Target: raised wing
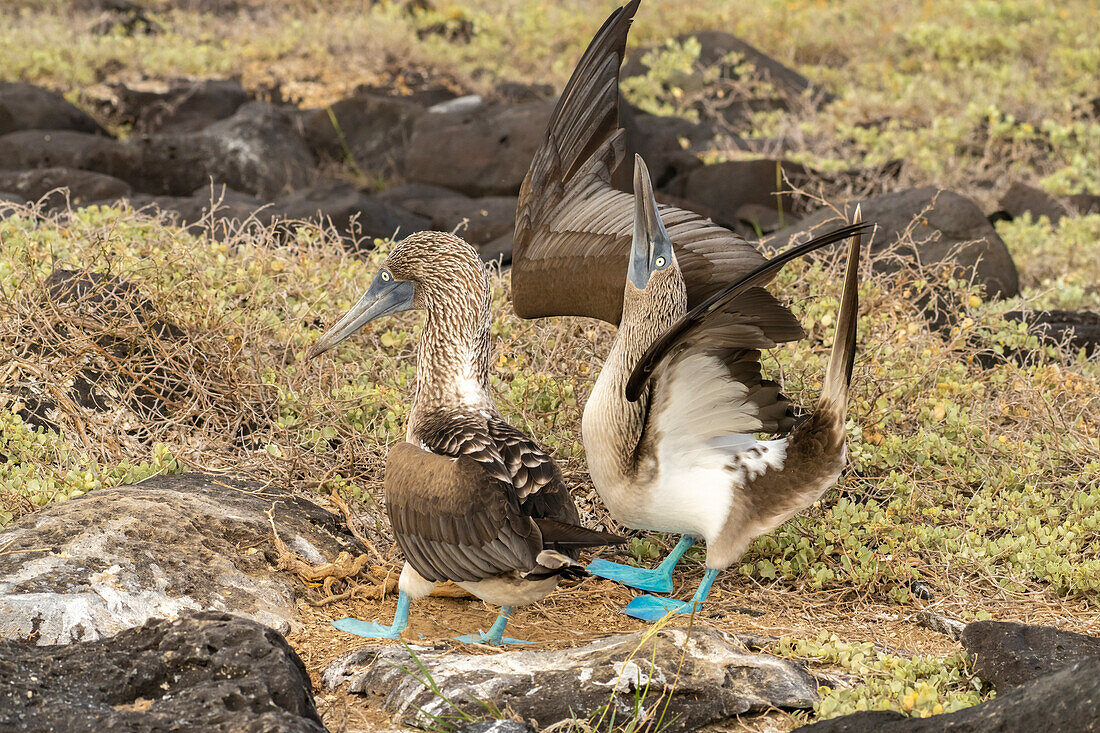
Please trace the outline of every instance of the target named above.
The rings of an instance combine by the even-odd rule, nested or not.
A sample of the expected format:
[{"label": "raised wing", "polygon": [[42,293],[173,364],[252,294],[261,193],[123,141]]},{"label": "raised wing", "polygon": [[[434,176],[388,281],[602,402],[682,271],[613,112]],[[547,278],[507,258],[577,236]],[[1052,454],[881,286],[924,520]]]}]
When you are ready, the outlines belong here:
[{"label": "raised wing", "polygon": [[[636,364],[626,385],[625,394],[629,400],[636,401],[650,376],[656,373],[662,362],[696,342],[723,340],[735,345],[743,337],[736,335],[746,328],[755,329],[763,336],[789,331],[792,326],[797,328],[801,339],[801,328],[790,313],[759,286],[770,279],[786,264],[815,250],[871,228],[870,224],[861,223],[845,226],[783,252],[695,306],[651,345]],[[770,348],[775,343],[744,343],[741,348]]]},{"label": "raised wing", "polygon": [[753,432],[781,433],[789,431],[794,422],[787,399],[782,395],[778,384],[761,378],[760,350],[803,338],[804,331],[793,315],[762,288],[754,288],[744,293],[731,307],[707,320],[663,355],[651,376],[652,397],[647,414],[648,425],[643,434],[655,436],[660,443],[657,449],[671,460],[690,463],[700,458],[699,453],[718,457],[719,464],[731,454],[749,450],[757,445]]},{"label": "raised wing", "polygon": [[[633,197],[610,186],[611,175],[625,156],[624,133],[618,126],[618,77],[629,27],[639,3],[635,0],[614,12],[600,29],[581,58],[552,115],[545,138],[534,157],[519,194],[512,266],[513,304],[517,314],[525,318],[559,315],[587,315],[617,324],[620,319],[633,221]],[[765,261],[761,254],[741,237],[690,212],[670,206],[659,207],[687,287],[690,308]]]},{"label": "raised wing", "polygon": [[407,560],[420,575],[431,581],[475,581],[513,572],[528,572],[536,566],[536,559],[543,548],[542,534],[533,520],[522,511],[513,493],[474,459],[466,456],[455,458],[432,453],[404,441],[393,447],[387,457],[385,485],[387,509],[395,537]]}]

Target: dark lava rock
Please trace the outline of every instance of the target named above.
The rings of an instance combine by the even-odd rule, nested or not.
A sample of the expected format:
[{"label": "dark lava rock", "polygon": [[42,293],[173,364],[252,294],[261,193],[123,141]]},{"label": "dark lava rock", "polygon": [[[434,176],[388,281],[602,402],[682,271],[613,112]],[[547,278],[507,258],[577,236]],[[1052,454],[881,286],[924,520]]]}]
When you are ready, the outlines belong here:
[{"label": "dark lava rock", "polygon": [[517,198],[501,196],[473,198],[460,195],[436,198],[420,203],[411,200],[405,207],[419,215],[430,218],[430,228],[440,231],[454,232],[476,248],[513,232]]},{"label": "dark lava rock", "polygon": [[310,111],[304,119],[304,134],[311,148],[320,159],[345,160],[349,155],[356,166],[367,176],[387,176],[401,169],[405,150],[412,132],[413,123],[425,111],[421,105],[400,97],[363,93],[334,103],[328,107]]},{"label": "dark lava rock", "polygon": [[3,191],[0,191],[0,219],[10,216],[16,213],[20,207],[26,206],[28,202],[26,199],[16,194]]},{"label": "dark lava rock", "polygon": [[[646,162],[655,186],[662,189],[673,179],[702,166],[698,154],[716,145],[721,132],[710,122],[697,123],[678,117],[667,117],[648,114],[620,99],[619,106],[620,125],[625,131],[625,142],[627,155],[613,174],[612,181],[617,188],[633,191],[633,153],[640,154]],[[686,141],[686,148],[680,141]]]},{"label": "dark lava rock", "polygon": [[91,27],[91,32],[98,35],[119,34],[130,36],[139,35],[156,35],[164,31],[162,25],[148,15],[143,7],[128,0],[100,0],[96,4],[104,11],[99,20]]},{"label": "dark lava rock", "polygon": [[343,236],[347,236],[357,241],[364,237],[369,239],[394,237],[399,239],[415,232],[431,228],[428,219],[364,194],[351,185],[340,182],[327,182],[276,200],[271,208],[273,221],[302,220],[331,225]]},{"label": "dark lava rock", "polygon": [[43,283],[48,300],[55,306],[68,306],[78,308],[81,318],[105,321],[127,321],[155,331],[158,337],[173,340],[182,340],[186,334],[177,326],[159,320],[152,305],[132,283],[109,274],[83,270],[55,268]]},{"label": "dark lava rock", "polygon": [[84,132],[29,130],[9,133],[0,137],[0,169],[18,170],[39,168],[60,167],[98,171],[110,174],[111,169],[132,165],[133,153],[126,144],[109,138]]},{"label": "dark lava rock", "polygon": [[[931,187],[925,187],[870,197],[860,202],[864,221],[875,223],[877,229],[871,237],[864,236],[864,246],[869,242],[876,269],[885,272],[896,271],[906,258],[926,266],[944,262],[954,262],[968,278],[973,273],[976,282],[992,297],[1012,297],[1019,293],[1018,272],[1005,244],[974,202],[960,194]],[[824,209],[807,216],[796,226],[781,230],[761,243],[765,248],[775,251],[807,238],[806,232],[821,229],[828,222],[835,222],[837,215],[832,209]],[[851,220],[857,201],[844,204],[844,214]],[[896,251],[886,254],[900,241]]]},{"label": "dark lava rock", "polygon": [[132,125],[135,133],[144,134],[197,132],[218,121],[228,118],[252,98],[236,79],[179,82],[167,88],[146,89],[118,84],[114,88],[117,98],[114,104],[113,116]]},{"label": "dark lava rock", "polygon": [[235,733],[323,733],[324,729],[315,707],[310,680],[302,661],[278,633],[257,623],[222,613],[186,614],[178,620],[155,619],[106,639],[61,646],[36,647],[10,641],[0,641],[0,729],[13,733],[167,733],[172,730]]},{"label": "dark lava rock", "polygon": [[128,181],[136,190],[156,195],[184,196],[212,181],[268,201],[288,191],[305,187],[313,181],[315,161],[312,154],[287,111],[266,102],[251,102],[242,106],[233,116],[215,123],[196,133],[144,136],[131,142],[132,153],[119,170],[100,170]]},{"label": "dark lava rock", "polygon": [[44,206],[48,210],[65,208],[67,203],[78,206],[107,199],[115,199],[131,194],[131,187],[125,182],[107,175],[76,169],[56,167],[23,171],[0,170],[0,190],[12,191],[29,200],[39,201],[45,198]]},{"label": "dark lava rock", "polygon": [[1000,210],[1008,214],[1011,219],[1021,216],[1028,211],[1034,220],[1046,215],[1052,224],[1057,224],[1063,216],[1068,214],[1068,210],[1049,193],[1020,182],[1014,182],[1006,192],[999,202]]},{"label": "dark lava rock", "polygon": [[[774,59],[740,38],[721,31],[708,30],[684,34],[675,38],[680,44],[693,37],[700,43],[700,52],[697,64],[702,69],[719,65],[719,79],[735,80],[742,78],[742,70],[738,68],[742,62],[752,70],[747,74],[754,80],[769,82],[776,91],[775,97],[728,95],[721,98],[711,95],[710,104],[699,108],[700,114],[709,115],[715,112],[726,122],[735,125],[745,123],[754,111],[793,108],[802,99],[816,106],[833,101],[835,97],[797,72]],[[643,46],[634,50],[623,64],[620,78],[625,79],[646,73],[649,69],[642,59],[655,47]],[[702,73],[696,72],[677,80],[677,85],[688,92],[700,90],[705,87],[718,88],[714,81]],[[732,54],[736,55],[741,63],[729,63],[724,60]]]},{"label": "dark lava rock", "polygon": [[[649,638],[650,632],[607,636],[573,649],[506,651],[489,655],[462,654],[447,648],[393,645],[366,647],[345,655],[327,668],[322,679],[330,689],[347,683],[351,692],[383,696],[383,707],[402,722],[425,726],[454,708],[476,710],[480,698],[543,728],[570,718],[586,719],[609,705],[616,715],[632,715],[638,697],[647,695],[647,703],[666,695],[665,731],[693,730],[709,722],[769,708],[804,709],[811,707],[816,697],[817,681],[796,663],[765,654],[750,653],[733,637],[696,622],[689,638],[687,629],[666,627]],[[418,676],[429,676],[439,688],[438,695],[418,680]],[[420,668],[420,675],[406,672]]]},{"label": "dark lava rock", "polygon": [[1003,315],[1008,320],[1027,322],[1029,331],[1039,336],[1041,341],[1054,346],[1065,344],[1073,352],[1084,350],[1087,357],[1100,353],[1100,314],[1084,311],[1079,312],[1060,310],[1051,311],[1010,311]]},{"label": "dark lava rock", "polygon": [[805,166],[787,161],[761,159],[732,161],[699,167],[672,180],[665,188],[668,193],[688,201],[699,203],[714,215],[716,223],[732,228],[739,219],[738,212],[749,203],[776,212],[776,217],[804,214],[809,203],[802,197],[795,195],[792,185],[800,187],[810,179]]},{"label": "dark lava rock", "polygon": [[218,241],[222,241],[239,231],[246,223],[253,222],[258,226],[266,226],[271,220],[271,211],[258,199],[222,186],[202,188],[192,196],[151,196],[139,195],[128,197],[127,202],[132,208],[156,216],[166,214],[169,220],[195,234],[206,234]]},{"label": "dark lava rock", "polygon": [[447,187],[472,196],[499,195],[516,195],[545,130],[554,106],[553,99],[514,105],[488,105],[466,112],[444,113],[430,112],[417,118],[413,125],[411,139],[405,155],[404,176],[407,180]]},{"label": "dark lava rock", "polygon": [[1080,214],[1087,214],[1100,213],[1100,195],[1085,193],[1073,194],[1067,197],[1070,207]]},{"label": "dark lava rock", "polygon": [[54,92],[21,82],[0,82],[0,135],[22,130],[63,130],[108,136],[108,132],[91,117]]},{"label": "dark lava rock", "polygon": [[541,100],[553,99],[555,95],[554,86],[547,84],[531,84],[505,81],[499,84],[494,91],[496,98],[509,103],[520,103]]},{"label": "dark lava rock", "polygon": [[1090,658],[1100,658],[1100,638],[1046,627],[1009,622],[981,621],[968,624],[962,633],[961,641],[973,663],[975,674],[984,681],[992,684],[999,693],[1034,679]]},{"label": "dark lava rock", "polygon": [[805,733],[1013,733],[1019,731],[1073,731],[1077,733],[1100,731],[1100,658],[1094,657],[1005,692],[990,701],[953,713],[920,718],[907,718],[898,713],[879,711],[861,712],[816,723],[796,729]]},{"label": "dark lava rock", "polygon": [[0,531],[0,615],[0,637],[30,639],[41,645],[100,639],[153,618],[200,610],[224,611],[242,615],[285,632],[296,613],[295,595],[302,585],[296,578],[273,567],[278,558],[270,542],[272,527],[267,512],[274,507],[274,523],[282,540],[307,561],[319,565],[345,550],[359,555],[359,549],[343,528],[342,519],[279,488],[219,476],[191,473],[157,476],[132,486],[96,490],[76,499],[42,508]]},{"label": "dark lava rock", "polygon": [[470,199],[464,195],[451,189],[420,183],[407,183],[391,187],[377,194],[376,198],[385,202],[411,211],[415,209],[423,209],[433,201],[438,199],[461,198]]}]

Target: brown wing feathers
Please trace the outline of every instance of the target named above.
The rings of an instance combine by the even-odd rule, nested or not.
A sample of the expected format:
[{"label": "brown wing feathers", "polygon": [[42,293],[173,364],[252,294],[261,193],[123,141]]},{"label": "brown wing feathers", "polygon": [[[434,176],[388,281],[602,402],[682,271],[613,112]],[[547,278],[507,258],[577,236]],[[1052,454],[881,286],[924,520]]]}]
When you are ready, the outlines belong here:
[{"label": "brown wing feathers", "polygon": [[[690,338],[693,331],[704,328],[710,319],[737,316],[729,310],[741,306],[740,299],[746,296],[748,291],[767,281],[787,263],[812,251],[844,239],[870,228],[868,224],[853,224],[838,229],[787,250],[754,270],[696,306],[670,328],[649,347],[636,364],[627,383],[625,393],[629,400],[636,401],[649,377],[661,360],[678,346],[683,339]],[[764,317],[777,321],[781,318],[774,307],[767,307],[770,314]],[[757,316],[746,309],[743,317],[746,323],[752,323]],[[756,346],[750,343],[744,346]]]},{"label": "brown wing feathers", "polygon": [[535,566],[535,558],[542,547],[541,535],[532,521],[521,514],[518,504],[478,462],[468,457],[449,458],[425,451],[409,443],[400,443],[392,448],[387,456],[386,477],[387,510],[395,536],[407,559],[417,572],[428,580],[472,581]]},{"label": "brown wing feathers", "polygon": [[[556,106],[543,143],[536,152],[520,192],[517,210],[512,272],[513,304],[516,314],[526,318],[559,315],[584,315],[618,324],[621,317],[622,297],[633,218],[633,197],[612,188],[609,178],[624,156],[623,131],[618,128],[618,75],[624,52],[628,30],[638,4],[636,0],[614,12],[588,46]],[[660,209],[688,289],[689,306],[693,306],[765,261],[753,246],[735,234],[685,210],[663,205]]]},{"label": "brown wing feathers", "polygon": [[430,581],[474,581],[517,572],[539,577],[565,571],[566,567],[539,568],[539,553],[548,548],[573,556],[578,548],[618,543],[623,538],[581,528],[577,511],[554,461],[531,440],[495,415],[457,410],[440,410],[417,419],[416,432],[429,451],[407,442],[393,446],[387,457],[385,488],[391,526],[407,560],[419,574]]}]

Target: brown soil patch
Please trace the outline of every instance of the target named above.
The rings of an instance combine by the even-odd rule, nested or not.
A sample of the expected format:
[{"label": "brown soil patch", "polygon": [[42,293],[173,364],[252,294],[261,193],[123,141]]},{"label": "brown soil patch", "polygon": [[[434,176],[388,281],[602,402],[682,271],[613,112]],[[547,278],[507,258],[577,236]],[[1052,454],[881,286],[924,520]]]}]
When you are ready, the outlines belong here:
[{"label": "brown soil patch", "polygon": [[[840,592],[810,593],[776,586],[760,587],[733,573],[727,573],[714,587],[703,618],[708,623],[733,635],[814,638],[824,631],[852,643],[871,642],[889,652],[901,655],[949,655],[960,649],[956,641],[918,625],[917,616],[923,609],[954,618],[971,617],[976,610],[988,610],[996,619],[1045,624],[1087,633],[1097,633],[1097,616],[1085,603],[1055,605],[1026,600],[1009,603],[979,596],[937,599],[920,607],[898,605],[874,599],[846,597]],[[313,681],[319,709],[326,724],[333,731],[376,731],[402,727],[381,710],[381,699],[323,689],[321,675],[326,666],[345,653],[363,646],[395,642],[366,640],[335,630],[330,622],[347,616],[387,623],[393,618],[397,595],[390,595],[382,601],[353,599],[319,606],[301,600],[301,625],[287,638],[306,664]],[[593,577],[560,589],[541,603],[518,610],[507,628],[508,635],[532,642],[530,649],[557,649],[579,646],[599,636],[645,630],[649,625],[618,613],[637,592],[606,580]],[[491,647],[461,644],[453,637],[486,629],[494,619],[498,610],[475,599],[429,598],[412,604],[410,625],[402,639],[408,643],[451,644],[456,651],[494,653]],[[721,722],[708,729],[716,731],[786,731],[797,725],[788,714],[778,712]],[[701,568],[697,563],[680,569],[674,596],[688,598],[701,577]],[[688,625],[688,618],[672,620],[673,625]]]}]

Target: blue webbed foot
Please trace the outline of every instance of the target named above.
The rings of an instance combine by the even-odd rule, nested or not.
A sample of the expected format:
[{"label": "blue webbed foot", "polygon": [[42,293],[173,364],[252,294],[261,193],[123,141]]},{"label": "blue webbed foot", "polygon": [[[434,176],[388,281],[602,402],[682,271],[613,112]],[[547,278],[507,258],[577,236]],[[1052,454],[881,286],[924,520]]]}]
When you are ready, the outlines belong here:
[{"label": "blue webbed foot", "polygon": [[673,599],[650,596],[640,596],[633,599],[623,610],[623,614],[646,621],[656,621],[671,613],[679,615],[689,614],[701,608],[719,571],[709,567],[693,598],[685,602]]},{"label": "blue webbed foot", "polygon": [[455,638],[459,641],[466,643],[476,643],[497,646],[508,644],[525,644],[530,642],[504,637],[503,631],[513,611],[513,607],[502,607],[501,612],[496,620],[489,630],[475,635],[466,635]]},{"label": "blue webbed foot", "polygon": [[678,562],[696,540],[692,537],[685,534],[660,565],[654,569],[639,568],[598,559],[593,561],[586,569],[590,574],[609,579],[630,587],[657,593],[669,593],[673,590],[672,576]]},{"label": "blue webbed foot", "polygon": [[406,592],[400,591],[393,624],[388,627],[374,622],[367,622],[351,617],[333,621],[331,625],[340,630],[367,638],[386,639],[398,639],[400,635],[408,626],[408,616],[410,600]]},{"label": "blue webbed foot", "polygon": [[496,646],[512,644],[528,644],[532,642],[501,636],[496,638],[488,632],[483,632],[479,634],[471,634],[455,637],[458,642],[469,643],[484,644]]},{"label": "blue webbed foot", "polygon": [[332,625],[337,629],[366,638],[387,639],[398,639],[403,629],[384,625],[373,622],[368,622],[349,617],[333,621]]},{"label": "blue webbed foot", "polygon": [[693,600],[687,601],[646,595],[634,598],[620,613],[645,621],[656,621],[671,613],[679,615],[690,614],[695,606],[702,607]]},{"label": "blue webbed foot", "polygon": [[599,559],[595,559],[585,568],[590,574],[617,582],[630,587],[657,593],[669,593],[673,590],[672,572],[661,567],[651,569],[634,567]]}]

